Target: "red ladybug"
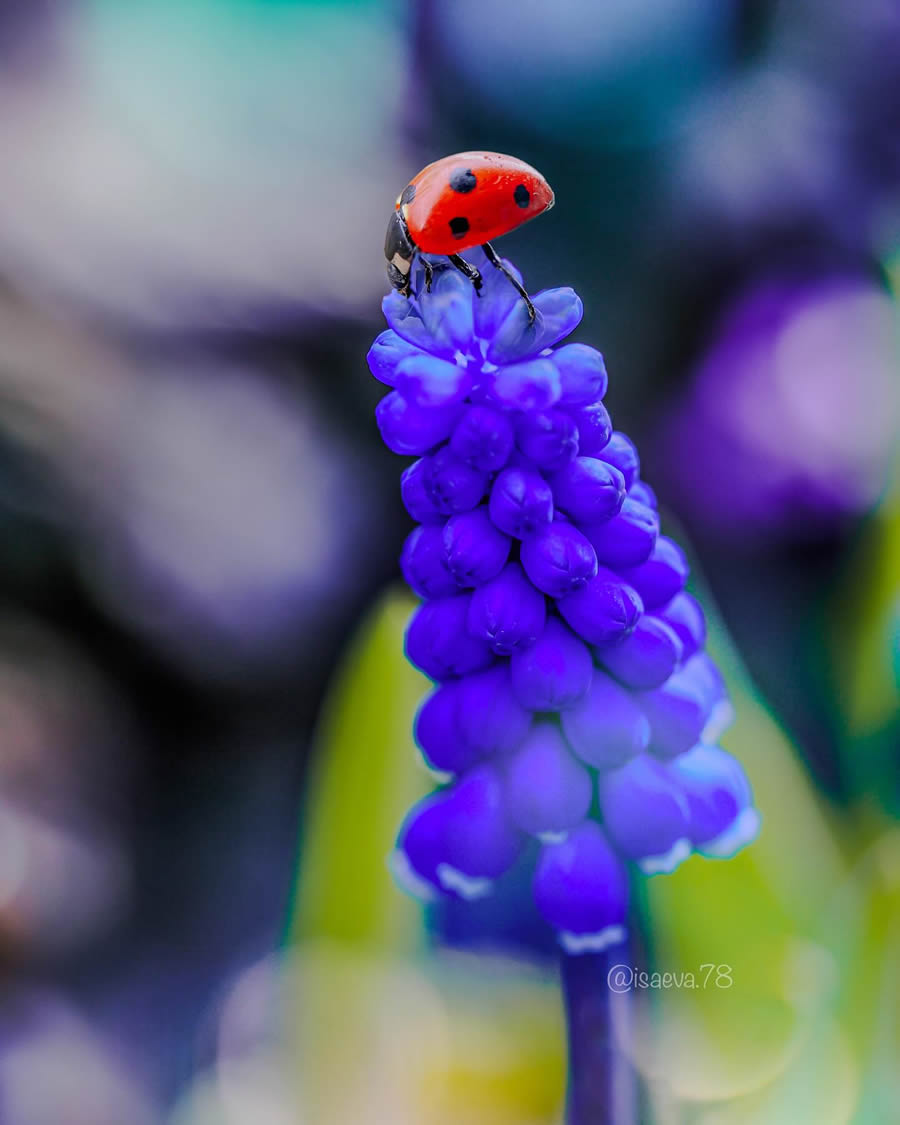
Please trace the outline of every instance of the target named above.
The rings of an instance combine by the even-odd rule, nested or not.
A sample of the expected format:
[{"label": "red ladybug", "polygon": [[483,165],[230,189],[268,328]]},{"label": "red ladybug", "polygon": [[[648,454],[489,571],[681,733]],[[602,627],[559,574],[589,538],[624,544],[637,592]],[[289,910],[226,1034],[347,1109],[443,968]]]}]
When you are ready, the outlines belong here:
[{"label": "red ladybug", "polygon": [[[504,273],[526,302],[532,322],[536,311],[524,289],[499,258],[489,242],[554,206],[554,193],[540,172],[516,157],[490,152],[476,151],[447,156],[431,164],[418,173],[398,197],[388,225],[385,243],[388,276],[392,286],[408,298],[412,262],[417,250],[425,254],[447,255],[451,263],[471,280],[477,292],[483,284],[480,272],[458,255],[460,251],[480,245],[491,264]],[[429,289],[434,267],[423,257],[426,285]]]}]

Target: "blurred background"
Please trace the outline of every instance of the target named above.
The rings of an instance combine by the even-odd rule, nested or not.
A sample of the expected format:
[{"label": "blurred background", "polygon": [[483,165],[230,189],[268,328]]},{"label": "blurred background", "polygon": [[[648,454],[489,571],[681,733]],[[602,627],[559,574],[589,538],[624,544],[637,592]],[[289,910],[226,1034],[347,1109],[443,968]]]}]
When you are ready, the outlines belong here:
[{"label": "blurred background", "polygon": [[448,152],[480,147],[514,153],[540,168],[557,192],[554,212],[502,242],[532,289],[573,284],[587,307],[578,337],[605,352],[614,422],[637,442],[669,530],[686,545],[739,718],[723,744],[746,763],[764,820],[761,841],[728,865],[692,859],[676,875],[648,881],[640,898],[642,942],[651,965],[675,971],[726,963],[735,985],[726,992],[659,991],[634,997],[635,1035],[627,1042],[651,1122],[884,1123],[900,1120],[900,355],[900,4],[883,0],[190,0],[4,0],[0,7],[0,1070],[1,1125],[554,1125],[562,1120],[564,1033],[550,937],[528,913],[524,878],[502,899],[425,916],[391,884],[385,858],[407,803],[430,786],[408,731],[426,682],[402,661],[402,629],[409,607],[395,563],[409,524],[398,497],[399,460],[381,448],[371,413],[381,393],[363,358],[381,323],[383,226],[399,190],[422,165]]}]

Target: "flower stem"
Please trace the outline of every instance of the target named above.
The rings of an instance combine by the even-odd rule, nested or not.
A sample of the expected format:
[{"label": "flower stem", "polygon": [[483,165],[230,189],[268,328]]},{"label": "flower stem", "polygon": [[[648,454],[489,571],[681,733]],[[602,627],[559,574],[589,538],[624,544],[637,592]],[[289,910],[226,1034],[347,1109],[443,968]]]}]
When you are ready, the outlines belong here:
[{"label": "flower stem", "polygon": [[576,955],[562,954],[561,972],[567,1022],[569,1060],[566,1125],[634,1125],[638,1120],[637,1082],[629,1058],[619,1045],[630,1040],[631,997],[629,992],[616,992],[609,987],[608,978],[611,969],[618,964],[630,964],[628,946],[618,945],[608,952]]}]

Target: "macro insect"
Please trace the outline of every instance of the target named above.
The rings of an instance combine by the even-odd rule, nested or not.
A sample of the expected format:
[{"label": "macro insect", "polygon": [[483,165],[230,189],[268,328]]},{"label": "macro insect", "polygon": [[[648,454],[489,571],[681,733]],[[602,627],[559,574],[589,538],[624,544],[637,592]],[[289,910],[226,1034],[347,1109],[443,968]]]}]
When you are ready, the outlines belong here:
[{"label": "macro insect", "polygon": [[[412,265],[415,255],[446,255],[450,263],[468,278],[478,293],[483,283],[480,271],[460,256],[461,251],[480,245],[491,265],[503,272],[526,303],[532,323],[537,315],[526,291],[497,255],[490,241],[512,230],[554,206],[554,193],[543,176],[534,168],[515,157],[492,152],[474,151],[447,156],[426,166],[407,185],[397,199],[388,224],[385,242],[388,280],[401,294],[409,297]],[[422,256],[426,287],[430,290],[435,265]]]}]

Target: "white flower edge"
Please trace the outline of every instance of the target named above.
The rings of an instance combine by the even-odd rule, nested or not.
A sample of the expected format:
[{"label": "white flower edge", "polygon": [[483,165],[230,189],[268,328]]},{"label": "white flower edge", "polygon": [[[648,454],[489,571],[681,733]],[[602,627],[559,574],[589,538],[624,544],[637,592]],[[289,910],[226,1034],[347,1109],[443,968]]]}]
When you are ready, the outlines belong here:
[{"label": "white flower edge", "polygon": [[602,952],[614,945],[623,943],[627,936],[627,931],[624,925],[614,924],[594,933],[575,933],[567,931],[561,931],[558,936],[559,943],[567,954],[576,955]]},{"label": "white flower edge", "polygon": [[675,841],[671,847],[664,853],[645,857],[638,860],[638,865],[643,873],[648,876],[663,873],[671,873],[685,860],[690,856],[692,849],[690,841],[684,836]]}]

